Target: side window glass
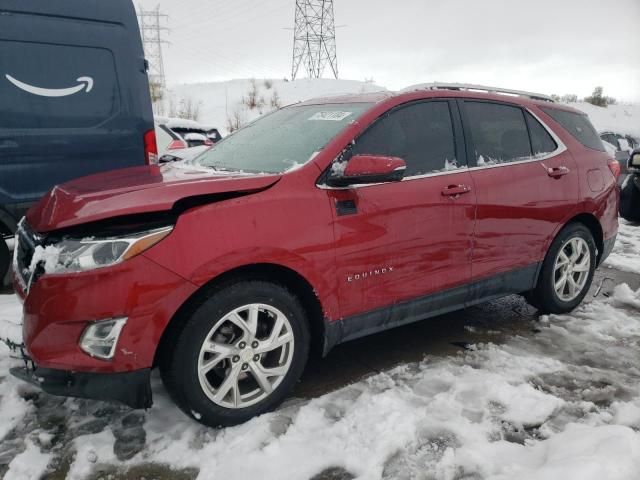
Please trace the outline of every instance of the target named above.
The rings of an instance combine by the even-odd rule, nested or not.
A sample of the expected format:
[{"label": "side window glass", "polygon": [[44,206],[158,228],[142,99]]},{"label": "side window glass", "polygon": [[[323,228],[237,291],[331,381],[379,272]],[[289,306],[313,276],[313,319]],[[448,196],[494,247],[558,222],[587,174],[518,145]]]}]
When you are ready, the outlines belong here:
[{"label": "side window glass", "polygon": [[407,165],[405,177],[432,173],[456,169],[460,167],[457,162],[455,152],[455,145],[451,113],[447,102],[435,101],[412,104],[387,113],[378,120],[356,140],[352,150],[352,154],[365,154],[395,156],[404,159]]},{"label": "side window glass", "polygon": [[529,112],[525,112],[530,134],[532,147],[534,156],[542,155],[553,152],[558,148],[556,143],[548,132],[540,123],[537,119],[532,116]]},{"label": "side window glass", "polygon": [[475,148],[476,161],[478,166],[494,165],[522,160],[532,157],[531,146],[525,118],[520,108],[505,105],[482,102],[464,102],[465,109]]}]

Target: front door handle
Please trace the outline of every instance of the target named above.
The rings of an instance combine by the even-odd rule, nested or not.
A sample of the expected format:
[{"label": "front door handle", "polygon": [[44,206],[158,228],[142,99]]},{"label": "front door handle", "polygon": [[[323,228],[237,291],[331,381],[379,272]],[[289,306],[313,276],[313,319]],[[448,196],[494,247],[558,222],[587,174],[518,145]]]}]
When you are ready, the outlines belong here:
[{"label": "front door handle", "polygon": [[568,174],[570,171],[568,167],[564,166],[561,166],[557,167],[548,167],[547,169],[547,173],[549,177],[555,178],[559,178],[563,176]]},{"label": "front door handle", "polygon": [[457,185],[450,185],[442,189],[442,196],[449,196],[456,197],[462,194],[468,193],[472,190],[469,186],[462,184]]}]

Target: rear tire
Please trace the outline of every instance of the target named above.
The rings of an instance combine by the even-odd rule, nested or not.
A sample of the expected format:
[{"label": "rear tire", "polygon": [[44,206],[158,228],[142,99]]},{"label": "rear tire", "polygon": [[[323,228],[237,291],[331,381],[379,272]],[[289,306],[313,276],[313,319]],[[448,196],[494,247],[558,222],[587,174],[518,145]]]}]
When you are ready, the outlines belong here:
[{"label": "rear tire", "polygon": [[5,240],[0,236],[0,287],[4,286],[4,280],[7,273],[9,269],[11,262],[11,257],[10,252]]},{"label": "rear tire", "polygon": [[280,404],[290,392],[304,370],[309,352],[309,331],[305,312],[298,298],[283,286],[263,281],[245,281],[226,286],[205,297],[188,312],[185,325],[178,334],[173,347],[164,352],[160,365],[162,378],[172,398],[185,413],[203,424],[214,427],[234,425],[271,410]]},{"label": "rear tire", "polygon": [[591,232],[581,223],[572,223],[564,228],[553,241],[546,256],[535,288],[525,294],[526,300],[543,313],[567,313],[577,307],[582,301],[588,292],[592,282],[597,260],[597,249]]}]

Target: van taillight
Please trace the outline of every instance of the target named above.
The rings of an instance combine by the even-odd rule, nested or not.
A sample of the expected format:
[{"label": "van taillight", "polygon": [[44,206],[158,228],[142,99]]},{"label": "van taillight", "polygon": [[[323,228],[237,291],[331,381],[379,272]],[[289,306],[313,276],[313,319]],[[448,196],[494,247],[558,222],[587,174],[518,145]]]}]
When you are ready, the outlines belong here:
[{"label": "van taillight", "polygon": [[619,162],[615,160],[609,160],[608,162],[608,166],[614,176],[616,180],[619,178],[621,172],[621,168]]},{"label": "van taillight", "polygon": [[208,146],[212,146],[214,144],[212,140],[208,138],[204,141],[204,145]]},{"label": "van taillight", "polygon": [[158,163],[158,152],[156,139],[155,130],[148,130],[144,135],[144,142],[145,160],[147,165],[152,165]]},{"label": "van taillight", "polygon": [[182,149],[187,148],[187,147],[186,143],[180,140],[172,140],[169,144],[167,148],[167,150],[171,150]]}]

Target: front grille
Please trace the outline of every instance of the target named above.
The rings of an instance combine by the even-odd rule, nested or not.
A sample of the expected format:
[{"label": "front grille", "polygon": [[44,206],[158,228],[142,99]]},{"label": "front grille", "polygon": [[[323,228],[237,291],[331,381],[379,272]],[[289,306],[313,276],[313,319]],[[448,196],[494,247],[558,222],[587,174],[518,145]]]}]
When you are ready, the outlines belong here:
[{"label": "front grille", "polygon": [[34,252],[37,246],[42,244],[42,237],[35,233],[24,219],[19,224],[16,235],[15,256],[15,271],[23,289],[26,290],[30,279],[31,273],[29,269]]}]

